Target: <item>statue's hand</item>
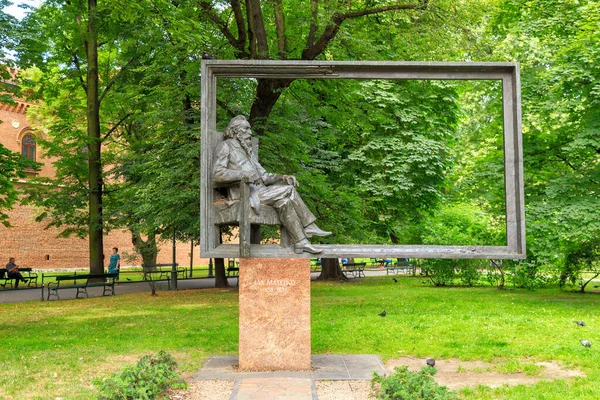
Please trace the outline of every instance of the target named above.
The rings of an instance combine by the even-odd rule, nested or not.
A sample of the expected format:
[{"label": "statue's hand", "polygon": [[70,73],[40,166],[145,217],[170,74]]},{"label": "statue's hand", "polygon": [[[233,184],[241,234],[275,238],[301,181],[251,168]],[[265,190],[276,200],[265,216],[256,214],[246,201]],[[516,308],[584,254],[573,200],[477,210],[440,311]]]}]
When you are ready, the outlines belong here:
[{"label": "statue's hand", "polygon": [[249,172],[245,174],[245,175],[248,179],[250,183],[254,184],[258,184],[262,183],[262,180],[258,174],[250,172]]},{"label": "statue's hand", "polygon": [[290,175],[283,175],[283,178],[285,182],[289,185],[296,187],[299,185],[298,182],[294,176]]}]

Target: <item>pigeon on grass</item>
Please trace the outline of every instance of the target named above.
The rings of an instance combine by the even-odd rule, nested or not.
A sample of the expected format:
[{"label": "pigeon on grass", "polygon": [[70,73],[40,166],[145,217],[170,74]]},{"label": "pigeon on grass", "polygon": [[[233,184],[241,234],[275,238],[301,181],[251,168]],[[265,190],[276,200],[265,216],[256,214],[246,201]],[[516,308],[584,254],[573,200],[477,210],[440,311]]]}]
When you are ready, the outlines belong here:
[{"label": "pigeon on grass", "polygon": [[582,327],[586,326],[585,322],[583,321],[572,321],[575,323],[579,326]]},{"label": "pigeon on grass", "polygon": [[378,314],[379,316],[384,317],[385,317],[387,313],[386,312],[384,309],[382,312]]},{"label": "pigeon on grass", "polygon": [[579,340],[581,344],[585,347],[591,347],[591,342],[587,340]]}]

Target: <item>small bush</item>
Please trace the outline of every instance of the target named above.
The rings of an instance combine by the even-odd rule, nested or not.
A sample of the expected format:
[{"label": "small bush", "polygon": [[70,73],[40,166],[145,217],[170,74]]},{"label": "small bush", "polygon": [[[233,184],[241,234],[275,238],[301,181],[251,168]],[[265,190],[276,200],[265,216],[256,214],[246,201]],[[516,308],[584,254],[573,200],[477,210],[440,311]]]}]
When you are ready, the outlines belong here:
[{"label": "small bush", "polygon": [[118,399],[123,400],[146,400],[160,398],[166,389],[171,388],[185,388],[186,384],[176,371],[177,364],[170,355],[163,351],[160,351],[157,356],[148,355],[141,358],[135,366],[130,366],[126,367],[119,373],[112,374],[111,377],[104,379],[95,379],[93,383],[99,387],[100,393],[97,398],[99,400],[114,400]]},{"label": "small bush", "polygon": [[485,267],[485,262],[481,260],[456,260],[458,272],[458,276],[462,285],[471,287],[477,285],[481,281],[482,277],[481,269]]},{"label": "small bush", "polygon": [[381,376],[375,373],[372,384],[378,383],[380,386],[376,394],[378,400],[415,400],[419,399],[436,400],[453,400],[457,399],[456,395],[445,386],[439,386],[432,377],[438,370],[430,367],[424,367],[418,372],[413,372],[409,371],[407,366],[396,367],[394,374],[387,376]]},{"label": "small bush", "polygon": [[426,263],[424,270],[435,286],[451,286],[453,283],[456,276],[454,260],[438,259],[429,259]]}]

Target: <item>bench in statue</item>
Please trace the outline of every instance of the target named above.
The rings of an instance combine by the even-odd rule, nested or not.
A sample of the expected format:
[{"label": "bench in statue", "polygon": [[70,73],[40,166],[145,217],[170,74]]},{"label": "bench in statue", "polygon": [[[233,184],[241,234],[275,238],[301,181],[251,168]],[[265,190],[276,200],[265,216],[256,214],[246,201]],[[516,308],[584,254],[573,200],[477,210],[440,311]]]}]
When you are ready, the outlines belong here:
[{"label": "bench in statue", "polygon": [[315,224],[315,217],[302,200],[296,189],[298,182],[294,176],[269,173],[259,164],[257,153],[257,140],[252,138],[251,126],[244,116],[233,117],[223,134],[219,134],[213,154],[212,183],[214,195],[212,209],[212,217],[215,225],[240,225],[240,257],[249,257],[252,229],[261,225],[279,225],[281,234],[280,240],[282,247],[293,246],[293,250],[298,254],[305,252],[317,254],[323,250],[311,244],[308,239],[313,236],[325,236],[332,233],[321,230]]}]

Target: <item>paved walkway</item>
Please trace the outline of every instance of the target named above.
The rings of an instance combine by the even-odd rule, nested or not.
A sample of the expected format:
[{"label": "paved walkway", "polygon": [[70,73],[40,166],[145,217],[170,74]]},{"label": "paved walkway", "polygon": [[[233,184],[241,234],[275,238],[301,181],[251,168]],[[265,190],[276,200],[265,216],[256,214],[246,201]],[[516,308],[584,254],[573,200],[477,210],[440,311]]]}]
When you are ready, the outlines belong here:
[{"label": "paved walkway", "polygon": [[[23,288],[16,290],[0,290],[0,303],[8,303],[32,301],[38,301],[42,300],[42,291],[40,287],[37,288]],[[150,285],[146,282],[133,282],[121,281],[115,288],[116,295],[140,292],[150,292]],[[200,278],[198,279],[192,279],[178,280],[178,289],[182,290],[191,289],[214,288],[215,282],[214,278]],[[61,299],[74,299],[76,294],[76,289],[60,290],[60,295]],[[386,276],[386,270],[377,269],[379,270],[369,270],[365,271],[366,276]],[[88,288],[88,293],[90,297],[102,297],[102,288]],[[237,278],[235,277],[228,280],[231,287],[237,286]],[[314,280],[318,277],[319,272],[313,272],[310,279]],[[44,288],[44,295],[47,296],[47,292]],[[165,287],[167,282],[162,282]],[[166,290],[166,288],[159,290]]]},{"label": "paved walkway", "polygon": [[[42,300],[42,290],[39,286],[38,288],[24,288],[16,290],[0,290],[0,303],[20,302]],[[148,282],[131,282],[123,281],[115,286],[116,295],[140,292],[151,292]],[[178,290],[192,289],[214,288],[215,284],[214,278],[203,278],[201,279],[192,279],[178,280]],[[76,294],[76,289],[63,289],[59,291],[61,299],[74,299]],[[103,288],[99,287],[88,288],[89,297],[101,297]],[[229,282],[230,286],[235,287],[237,283],[237,278],[229,278]],[[159,286],[164,284],[165,288],[160,290],[167,290],[166,288],[166,282],[158,282]],[[47,296],[47,290],[44,289],[44,295]],[[55,301],[54,298],[50,301]]]},{"label": "paved walkway", "polygon": [[236,369],[239,362],[237,356],[209,357],[205,362],[202,369],[194,376],[193,380],[232,380],[236,382],[230,400],[281,400],[285,399],[316,400],[317,396],[315,380],[371,380],[375,371],[380,375],[389,373],[378,355],[312,355],[312,370],[297,372],[283,371],[261,372],[241,372]]}]

